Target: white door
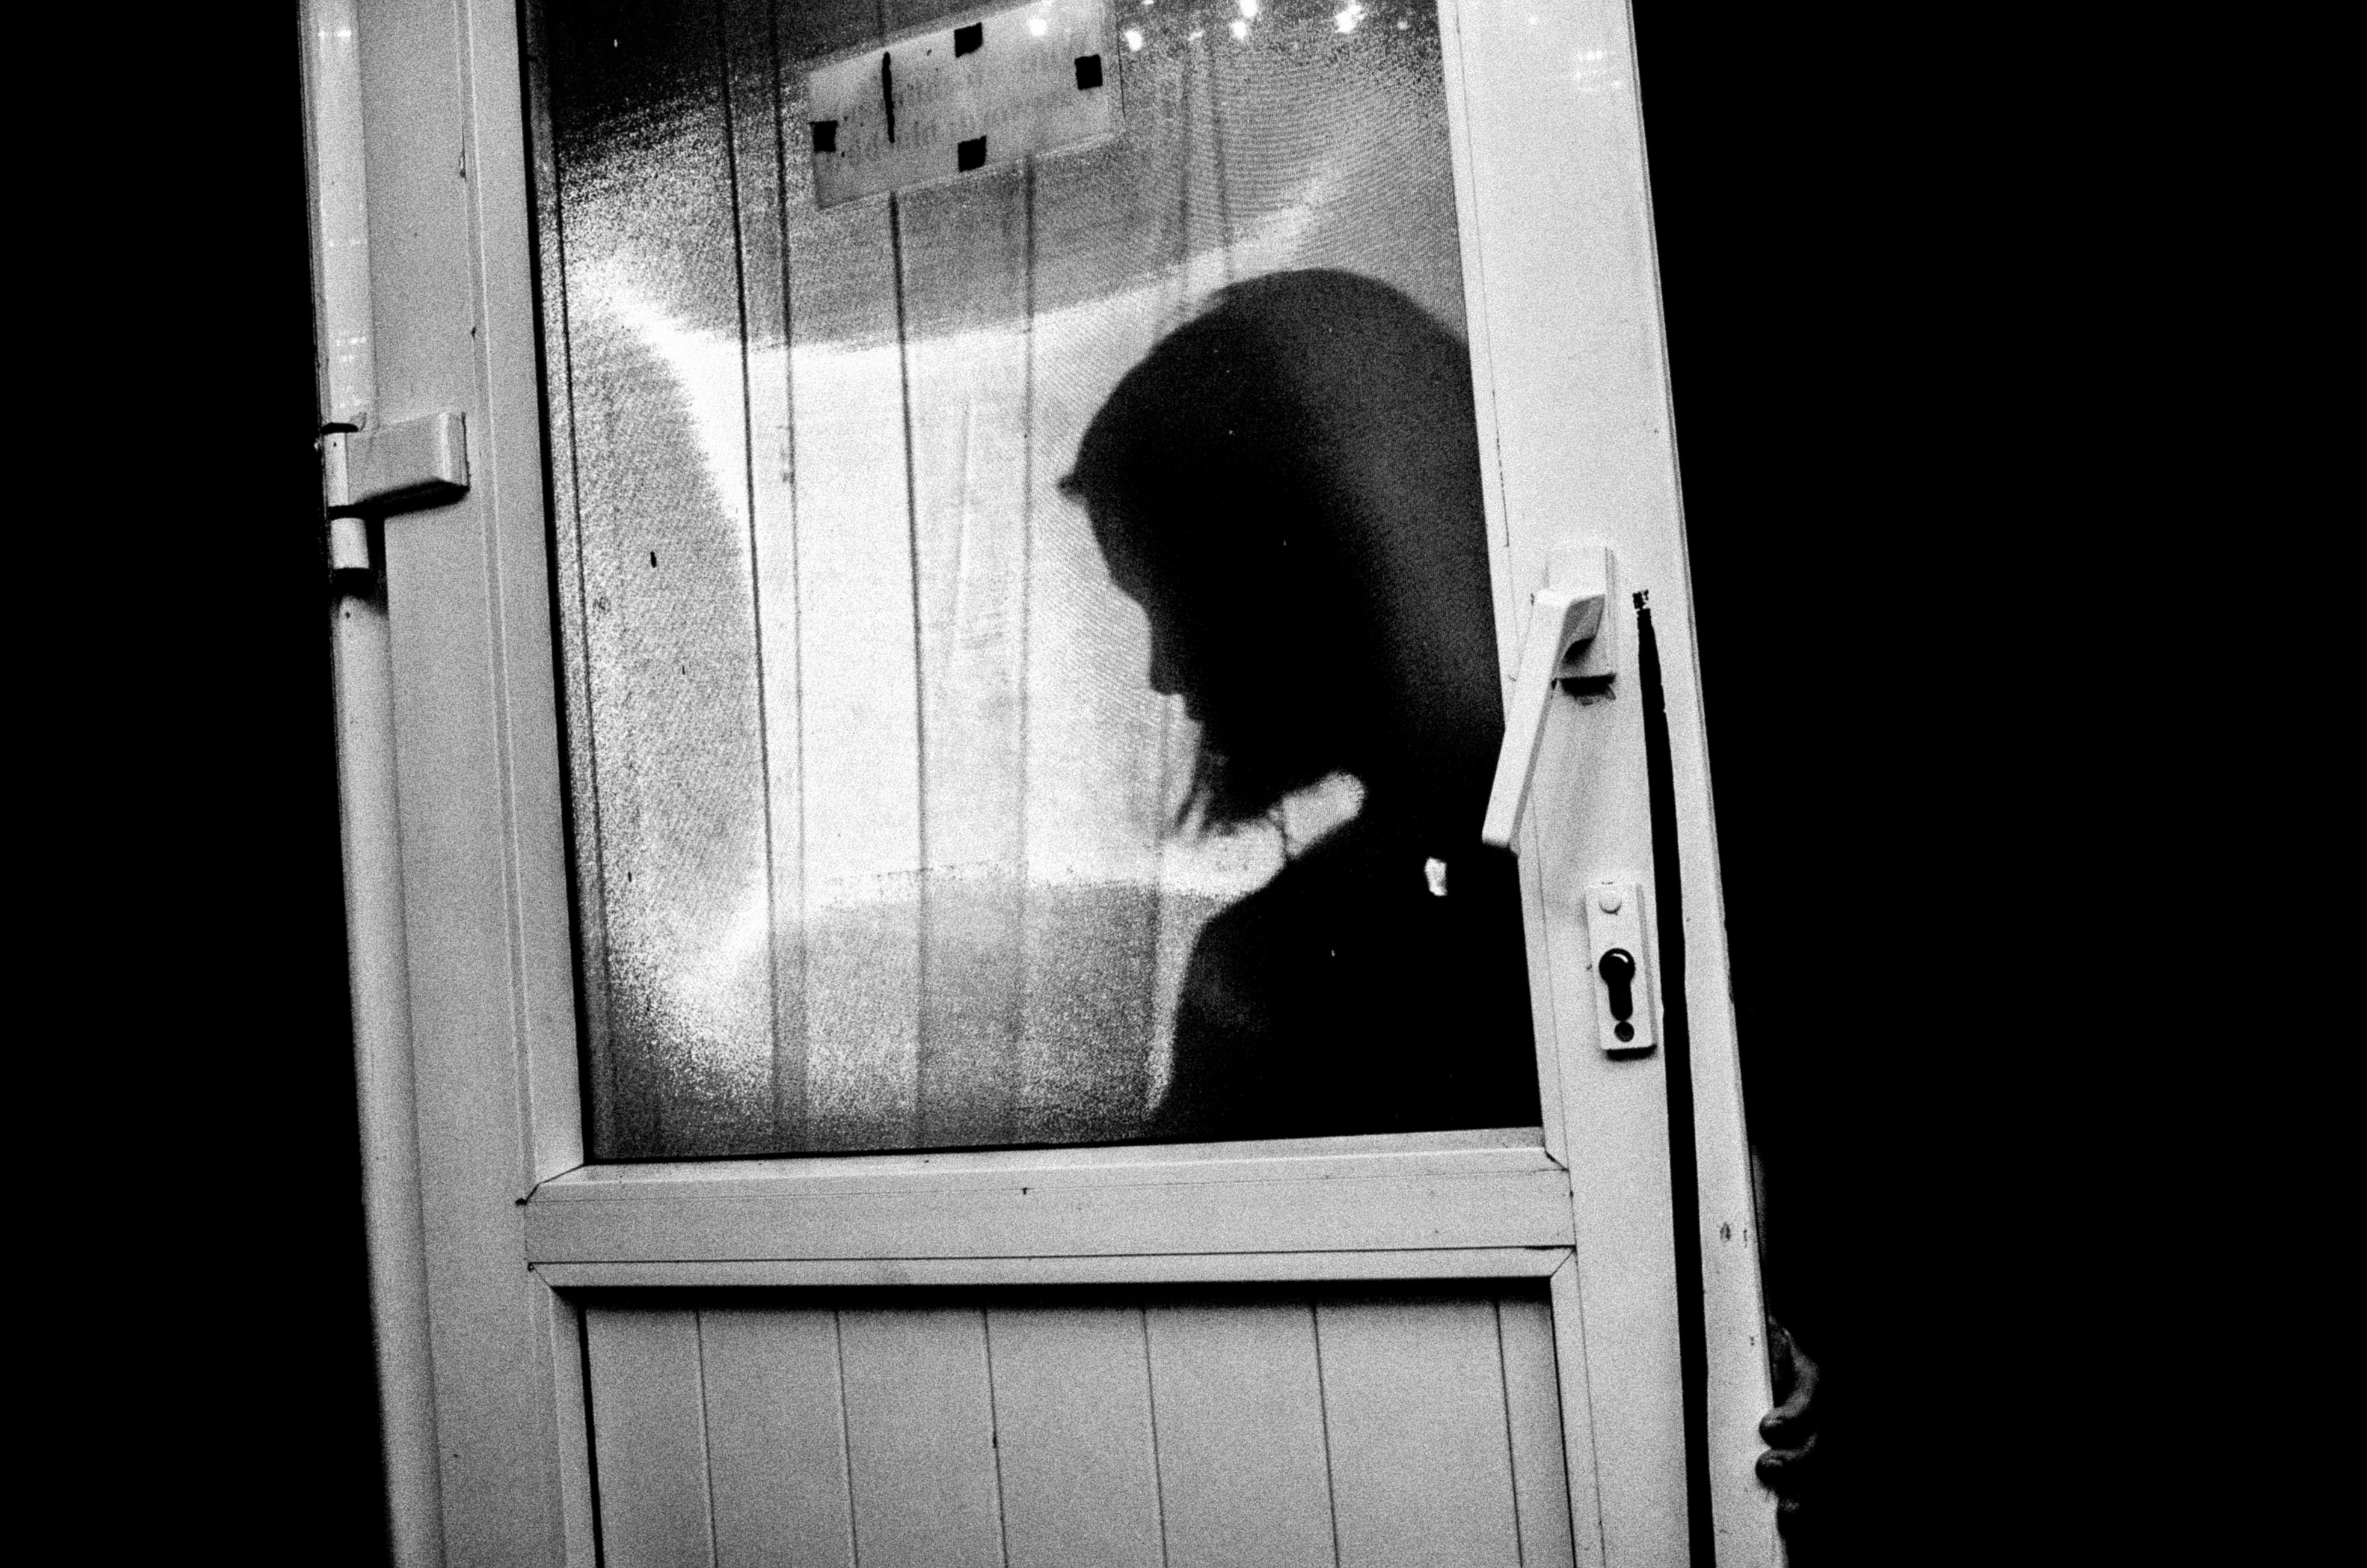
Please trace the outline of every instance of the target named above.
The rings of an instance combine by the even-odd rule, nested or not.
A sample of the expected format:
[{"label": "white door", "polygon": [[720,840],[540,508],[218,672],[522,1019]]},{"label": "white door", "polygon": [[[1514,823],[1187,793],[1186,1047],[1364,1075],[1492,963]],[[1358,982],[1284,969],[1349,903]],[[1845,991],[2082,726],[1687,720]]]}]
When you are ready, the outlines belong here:
[{"label": "white door", "polygon": [[[406,1562],[1773,1562],[1772,1506],[1750,1473],[1769,1390],[1628,17],[1609,3],[1048,0],[1031,5],[535,6],[316,0],[306,10],[326,405],[352,493],[449,457],[409,442],[444,412],[465,422],[466,484],[383,518],[337,612],[347,849],[390,1468]],[[1236,285],[1348,272],[1455,340],[1484,581],[1517,784],[1517,948],[1501,997],[1528,988],[1513,1099],[1340,1082],[1361,1111],[1184,1120],[1172,1109],[1227,1070],[1203,1014],[1291,923],[1224,922],[1261,888],[1308,886],[1308,840],[1378,820],[1383,785],[1292,777],[1262,822],[1226,836],[1172,827],[1195,770],[1192,678],[1145,675],[1155,650],[1116,544],[1059,484],[1128,371]],[[1579,684],[1522,654],[1574,592],[1597,594]],[[1475,969],[1413,964],[1403,1014],[1460,1026]],[[1419,868],[1447,908],[1495,863],[1456,850]],[[1338,684],[1376,684],[1393,633],[1338,649]]]}]

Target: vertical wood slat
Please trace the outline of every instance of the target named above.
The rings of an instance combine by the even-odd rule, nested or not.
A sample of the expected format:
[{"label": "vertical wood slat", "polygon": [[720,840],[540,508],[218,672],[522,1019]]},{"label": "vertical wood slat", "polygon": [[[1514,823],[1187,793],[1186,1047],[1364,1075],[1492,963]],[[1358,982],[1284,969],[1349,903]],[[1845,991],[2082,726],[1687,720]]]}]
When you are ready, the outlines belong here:
[{"label": "vertical wood slat", "polygon": [[595,1561],[598,1529],[594,1469],[594,1435],[590,1415],[586,1322],[581,1303],[545,1291],[536,1309],[547,1335],[552,1380],[552,1398],[566,1558],[571,1562]]},{"label": "vertical wood slat", "polygon": [[1502,1382],[1523,1568],[1575,1568],[1576,1558],[1551,1308],[1548,1300],[1529,1292],[1505,1292],[1496,1303],[1502,1367]]},{"label": "vertical wood slat", "polygon": [[1339,1560],[1343,1568],[1519,1568],[1520,1557],[1500,1346],[1490,1301],[1463,1299],[1330,1301],[1316,1306]]},{"label": "vertical wood slat", "polygon": [[[1218,73],[1207,39],[1179,40],[1150,84],[1163,141],[1160,160],[1175,167],[1172,213],[1161,240],[1171,249],[1169,286],[1158,299],[1155,324],[1141,351],[1185,321],[1238,275],[1229,175],[1219,159],[1227,146]],[[1154,1010],[1149,1030],[1156,1057],[1147,1066],[1146,1098],[1151,1109],[1163,1095],[1170,1066],[1174,1012],[1195,943],[1206,921],[1230,901],[1230,890],[1256,887],[1283,867],[1284,854],[1280,833],[1264,825],[1227,834],[1163,833],[1157,843],[1159,898],[1150,978]],[[1156,787],[1161,820],[1179,805],[1191,775],[1198,737],[1177,704],[1164,713]]]},{"label": "vertical wood slat", "polygon": [[570,718],[565,729],[567,781],[580,843],[574,856],[578,906],[576,930],[581,1013],[588,1059],[598,1080],[584,1083],[594,1156],[615,1147],[614,1055],[609,1036],[606,905],[596,846],[601,839],[593,713],[592,671],[586,640],[589,597],[576,469],[578,460],[568,312],[566,219],[554,129],[549,28],[540,6],[520,7],[527,36],[527,85],[530,99],[537,253],[540,279],[537,301],[544,340],[545,426],[549,446],[562,710]]},{"label": "vertical wood slat", "polygon": [[977,1307],[844,1310],[839,1318],[857,1558],[863,1568],[998,1568],[1002,1560],[1002,1531],[984,1316]]},{"label": "vertical wood slat", "polygon": [[[610,1157],[744,1149],[771,1122],[771,1010],[763,921],[765,889],[755,627],[750,614],[743,344],[722,45],[711,7],[649,19],[630,39],[592,39],[558,28],[548,54],[556,180],[566,234],[566,331],[583,594],[582,642],[591,671],[585,710],[573,716],[591,732],[599,833],[578,841],[602,863],[583,885],[599,895],[606,943],[613,1121]],[[612,118],[629,98],[642,120],[638,137],[616,137]],[[712,828],[694,836],[671,830],[685,816]],[[697,1052],[661,1052],[663,1041],[697,1039]]]},{"label": "vertical wood slat", "polygon": [[1146,1334],[1141,1311],[1130,1306],[993,1308],[989,1314],[1009,1568],[1160,1568],[1162,1559],[1161,1510],[1151,1419]]},{"label": "vertical wood slat", "polygon": [[[1028,447],[1029,169],[1001,165],[949,186],[918,187],[901,195],[903,364],[908,395],[923,741],[923,805],[929,859],[921,887],[923,988],[915,1061],[915,1145],[929,1147],[1010,1142],[1020,1028],[1021,978],[1014,960],[1024,917],[1025,677]],[[940,0],[883,0],[880,16],[889,35],[952,19]]]},{"label": "vertical wood slat", "polygon": [[1189,51],[1161,50],[1131,58],[1127,67],[1127,135],[1104,145],[1040,161],[1036,169],[1031,398],[1025,438],[1032,452],[1025,812],[1029,897],[1020,953],[1026,1000],[1020,1054],[1018,1136],[1032,1141],[1128,1135],[1144,1109],[1161,967],[1161,841],[1177,780],[1167,766],[1173,705],[1147,689],[1148,630],[1139,612],[1114,593],[1083,512],[1056,490],[1086,425],[1117,381],[1196,300],[1190,261],[1210,246],[1214,169],[1192,151],[1205,145],[1206,93],[1193,97]]},{"label": "vertical wood slat", "polygon": [[772,1016],[770,1148],[798,1147],[805,1139],[806,1076],[802,891],[804,878],[797,518],[794,489],[787,246],[783,94],[771,0],[725,0],[724,16],[743,318],[743,365],[747,386],[747,480],[762,760],[764,776],[764,842],[768,864],[767,937]]},{"label": "vertical wood slat", "polygon": [[711,1531],[703,1386],[697,1314],[689,1308],[600,1307],[586,1311],[584,1323],[595,1404],[594,1430],[606,1560],[610,1568],[710,1568],[716,1559]]},{"label": "vertical wood slat", "polygon": [[[900,397],[894,362],[895,314],[884,203],[823,215],[814,202],[802,62],[874,38],[878,17],[873,0],[821,0],[770,10],[768,88],[774,93],[783,385],[773,457],[785,502],[760,557],[768,666],[765,747],[773,767],[774,945],[781,1147],[821,1149],[900,1137],[909,1124],[909,1057],[919,958],[911,910],[897,904],[917,871],[919,831]],[[776,694],[773,668],[795,680]]]},{"label": "vertical wood slat", "polygon": [[700,1312],[718,1568],[855,1568],[836,1315],[828,1310],[708,1307]]},{"label": "vertical wood slat", "polygon": [[789,271],[793,440],[797,461],[801,733],[775,741],[799,749],[805,771],[806,1044],[810,1148],[910,1146],[921,958],[915,893],[922,867],[921,752],[902,395],[889,201],[816,209],[802,186],[792,195]]},{"label": "vertical wood slat", "polygon": [[1591,1371],[1587,1354],[1584,1303],[1574,1258],[1564,1261],[1550,1278],[1548,1285],[1568,1483],[1570,1493],[1574,1548],[1579,1562],[1598,1568],[1613,1560],[1605,1525],[1606,1488],[1599,1463]]},{"label": "vertical wood slat", "polygon": [[1169,1568],[1228,1568],[1242,1562],[1274,1568],[1330,1568],[1335,1562],[1331,1495],[1312,1310],[1303,1302],[1158,1305],[1147,1309]]},{"label": "vertical wood slat", "polygon": [[902,204],[903,367],[908,398],[922,714],[923,807],[929,860],[923,884],[925,984],[920,1026],[916,1142],[924,1146],[1007,1142],[1020,1017],[1015,953],[1021,922],[1025,768],[1022,739],[1027,521],[1028,170],[1011,165],[963,185],[912,191]]}]

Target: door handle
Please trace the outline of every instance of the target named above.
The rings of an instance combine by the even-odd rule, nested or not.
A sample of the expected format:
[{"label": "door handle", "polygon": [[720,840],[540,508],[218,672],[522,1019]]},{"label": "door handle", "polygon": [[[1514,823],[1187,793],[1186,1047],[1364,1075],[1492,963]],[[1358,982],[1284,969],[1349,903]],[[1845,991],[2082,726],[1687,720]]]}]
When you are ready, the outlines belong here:
[{"label": "door handle", "polygon": [[1615,672],[1609,620],[1614,561],[1608,547],[1580,543],[1555,550],[1547,586],[1532,595],[1530,618],[1514,686],[1506,705],[1505,729],[1481,833],[1484,843],[1510,849],[1530,791],[1532,777],[1557,686],[1570,681],[1607,682]]}]

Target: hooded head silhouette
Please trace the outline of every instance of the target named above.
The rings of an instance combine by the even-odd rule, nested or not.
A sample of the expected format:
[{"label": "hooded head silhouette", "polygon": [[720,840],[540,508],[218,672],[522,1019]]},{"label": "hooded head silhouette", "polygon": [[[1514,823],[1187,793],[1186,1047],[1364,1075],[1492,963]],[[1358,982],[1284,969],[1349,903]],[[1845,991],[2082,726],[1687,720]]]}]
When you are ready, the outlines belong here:
[{"label": "hooded head silhouette", "polygon": [[1290,792],[1342,771],[1365,784],[1362,812],[1202,929],[1177,1001],[1172,1076],[1152,1127],[1168,1137],[1280,1136],[1535,1123],[1537,1105],[1518,898],[1510,858],[1478,842],[1502,718],[1469,366],[1464,344],[1395,288],[1342,272],[1274,274],[1229,288],[1126,375],[1089,426],[1063,491],[1084,503],[1115,581],[1150,618],[1152,685],[1182,696],[1202,730],[1189,812],[1217,829],[1262,816]]},{"label": "hooded head silhouette", "polygon": [[1277,273],[1223,290],[1205,313],[1170,335],[1124,378],[1088,428],[1063,491],[1085,504],[1116,583],[1146,610],[1152,636],[1151,684],[1182,696],[1203,733],[1191,804],[1218,829],[1262,816],[1285,795],[1340,771],[1365,783],[1368,814],[1441,845],[1476,833],[1502,726],[1467,349],[1457,338],[1394,288],[1343,272]]}]

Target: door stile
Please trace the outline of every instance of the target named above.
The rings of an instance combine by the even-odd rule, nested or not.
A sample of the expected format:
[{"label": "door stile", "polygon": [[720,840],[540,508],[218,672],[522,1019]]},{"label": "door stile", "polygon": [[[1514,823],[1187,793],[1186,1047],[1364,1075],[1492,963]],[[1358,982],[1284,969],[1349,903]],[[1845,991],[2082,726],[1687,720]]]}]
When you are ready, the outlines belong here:
[{"label": "door stile", "polygon": [[[1664,649],[1691,1043],[1694,1147],[1706,1340],[1710,1508],[1721,1552],[1738,1562],[1780,1562],[1772,1496],[1755,1481],[1756,1424],[1772,1400],[1702,710],[1632,29],[1624,0],[1586,0],[1546,9],[1475,1],[1449,7],[1456,52],[1448,75],[1467,147],[1457,147],[1458,189],[1467,179],[1467,250],[1474,364],[1489,368],[1478,407],[1491,516],[1501,517],[1499,629],[1502,667],[1515,670],[1529,592],[1544,584],[1553,547],[1580,539],[1608,546],[1617,561],[1616,615],[1632,630],[1634,592],[1648,591]],[[1558,717],[1539,768],[1523,865],[1523,895],[1549,912],[1600,878],[1650,885],[1653,860],[1637,704],[1615,700]],[[1552,1019],[1564,1080],[1568,1146],[1579,1213],[1580,1279],[1590,1270],[1589,1235],[1623,1235],[1626,1224],[1593,1172],[1618,1179],[1614,1163],[1591,1158],[1586,1077],[1601,1066],[1573,982],[1591,982],[1555,961],[1553,941],[1532,935],[1532,973],[1572,987]],[[1567,749],[1606,709],[1625,709],[1618,777],[1593,772],[1602,757]],[[1659,1130],[1658,1151],[1637,1150],[1666,1175],[1665,1081],[1657,1052],[1633,1088],[1636,1111]],[[1598,1355],[1609,1327],[1598,1312],[1588,1318]],[[1672,1316],[1665,1355],[1676,1366]],[[1650,1224],[1639,1197],[1632,1218]]]},{"label": "door stile", "polygon": [[[440,1557],[441,1504],[428,1333],[425,1235],[421,1208],[395,765],[390,723],[392,676],[383,606],[348,573],[332,601],[332,670],[338,700],[336,767],[368,1262],[390,1553],[404,1567]],[[303,84],[319,407],[323,431],[366,420],[376,406],[360,73],[351,0],[313,0],[302,9]],[[350,500],[350,490],[330,468],[323,476],[325,501]],[[350,535],[367,526],[350,518],[329,525]]]},{"label": "door stile", "polygon": [[404,1563],[505,1564],[592,1560],[578,1314],[522,1268],[520,1201],[538,1178],[581,1164],[572,987],[543,525],[543,479],[515,16],[505,7],[394,0],[352,17],[359,62],[369,199],[368,231],[378,423],[455,411],[467,421],[471,489],[456,503],[396,518],[385,530],[382,563],[394,694],[385,707],[340,693],[340,727],[380,732],[394,751],[416,1122],[411,1145],[423,1201],[429,1345],[441,1496],[437,1527],[402,1547]]}]

